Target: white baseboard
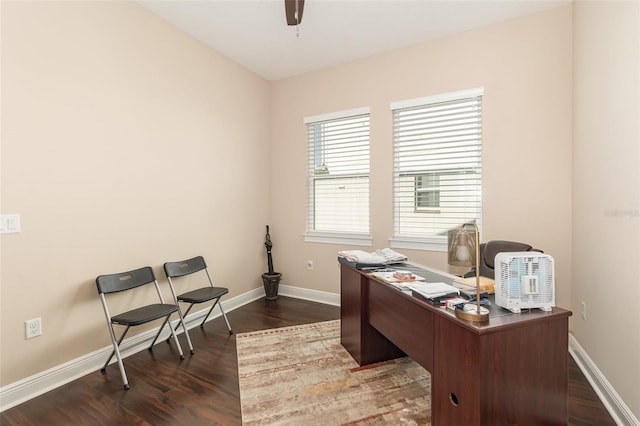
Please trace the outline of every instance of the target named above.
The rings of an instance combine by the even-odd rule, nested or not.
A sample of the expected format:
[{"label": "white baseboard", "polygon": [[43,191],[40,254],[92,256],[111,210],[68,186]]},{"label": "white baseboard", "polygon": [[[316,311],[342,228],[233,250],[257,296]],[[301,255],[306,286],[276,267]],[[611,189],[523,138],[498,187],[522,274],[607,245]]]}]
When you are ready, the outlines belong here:
[{"label": "white baseboard", "polygon": [[[112,349],[110,345],[98,350],[0,388],[0,412],[6,410],[95,371],[99,370]],[[569,351],[615,421],[619,425],[640,426],[640,422],[629,409],[574,337],[569,334]],[[279,295],[337,306],[341,305],[339,294],[301,288],[282,284],[279,288]],[[124,341],[120,348],[124,358],[146,349],[157,332],[157,328],[140,334]],[[226,300],[221,304],[227,313],[265,296],[263,288],[257,288],[240,295]],[[206,313],[207,308],[189,315],[186,325],[188,329],[197,327]],[[209,320],[221,317],[219,309],[215,309]],[[167,329],[159,339],[160,342],[170,336]],[[183,349],[188,349],[183,343]]]},{"label": "white baseboard", "polygon": [[308,289],[285,285],[279,285],[279,294],[285,296],[317,302],[334,306],[340,306],[340,294]]},{"label": "white baseboard", "polygon": [[[0,388],[0,412],[24,402],[86,375],[101,369],[107,357],[114,348],[110,345],[98,350]],[[154,329],[139,334],[124,341],[121,345],[121,353],[124,358],[148,348],[158,330],[159,326]],[[226,313],[264,296],[264,290],[259,287],[246,293],[223,301],[222,306]],[[196,327],[200,324],[208,309],[204,309],[190,314],[184,325],[189,329]],[[221,316],[220,310],[216,307],[207,321]],[[163,333],[157,341],[161,342],[171,335],[166,327]],[[188,354],[188,348],[183,339],[181,343],[184,353]],[[183,332],[181,328],[175,329],[179,334]],[[174,328],[179,321],[173,321]],[[110,363],[116,362],[115,356]]]},{"label": "white baseboard", "polygon": [[[20,404],[81,377],[99,370],[112,350],[113,346],[109,345],[98,350],[0,388],[0,412]],[[340,298],[338,294],[306,289],[292,286],[282,285],[278,287],[280,295],[339,306]],[[159,328],[155,328],[125,340],[121,345],[121,353],[124,358],[148,348]],[[259,287],[243,294],[224,300],[222,305],[226,313],[230,312],[244,305],[261,298],[265,295],[263,287]],[[185,325],[190,329],[199,325],[208,309],[204,309],[194,313],[190,313]],[[220,310],[215,308],[208,321],[221,316]],[[161,342],[171,335],[167,328],[157,341]],[[186,354],[188,350],[185,344],[181,343]],[[182,332],[181,328],[177,328],[178,335]],[[177,326],[177,319],[172,323]],[[115,361],[115,357],[111,361],[112,365]]]},{"label": "white baseboard", "polygon": [[569,351],[579,367],[608,411],[618,426],[640,426],[640,423],[631,411],[595,364],[581,346],[571,333],[569,336]]}]

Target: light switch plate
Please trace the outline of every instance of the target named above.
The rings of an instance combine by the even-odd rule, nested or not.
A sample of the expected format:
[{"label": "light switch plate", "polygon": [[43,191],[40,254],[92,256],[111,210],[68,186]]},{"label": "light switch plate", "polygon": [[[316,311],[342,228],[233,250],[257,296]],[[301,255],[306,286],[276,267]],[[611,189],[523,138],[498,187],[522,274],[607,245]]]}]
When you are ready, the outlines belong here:
[{"label": "light switch plate", "polygon": [[9,233],[20,233],[20,214],[2,214],[0,217],[0,233],[4,234]]}]

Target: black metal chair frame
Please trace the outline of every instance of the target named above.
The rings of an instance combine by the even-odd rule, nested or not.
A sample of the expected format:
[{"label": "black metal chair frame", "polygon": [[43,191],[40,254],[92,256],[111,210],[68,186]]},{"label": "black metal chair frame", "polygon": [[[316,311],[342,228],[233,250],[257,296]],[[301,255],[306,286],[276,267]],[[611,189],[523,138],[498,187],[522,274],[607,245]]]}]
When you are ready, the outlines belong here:
[{"label": "black metal chair frame", "polygon": [[[113,348],[111,353],[101,370],[103,374],[115,353],[124,385],[125,390],[130,388],[119,348],[127,333],[131,327],[148,323],[152,321],[165,318],[156,335],[148,349],[150,352],[167,323],[180,355],[180,360],[184,359],[184,355],[173,326],[169,320],[172,314],[176,311],[184,328],[184,322],[181,312],[177,304],[167,304],[164,300],[157,281],[151,267],[145,267],[126,272],[102,275],[96,277],[96,283],[108,326]],[[131,290],[152,283],[154,284],[160,303],[145,305],[114,316],[110,314],[107,304],[105,294],[113,293]],[[120,338],[116,339],[114,325],[126,326]]]},{"label": "black metal chair frame", "polygon": [[[215,286],[207,267],[205,260],[202,256],[197,256],[190,259],[180,261],[164,263],[164,270],[169,283],[174,300],[179,307],[180,302],[189,304],[187,310],[182,314],[183,318],[187,318],[187,316],[195,304],[198,304],[213,300],[213,304],[200,324],[201,329],[202,328],[216,306],[218,306],[226,323],[229,334],[234,334],[220,301],[221,297],[228,293],[228,288]],[[194,274],[201,271],[204,271],[208,280],[209,285],[180,294],[175,291],[174,280],[176,278]],[[186,335],[189,335],[183,321],[183,327]],[[190,345],[190,349],[193,350],[190,339],[187,337]]]}]

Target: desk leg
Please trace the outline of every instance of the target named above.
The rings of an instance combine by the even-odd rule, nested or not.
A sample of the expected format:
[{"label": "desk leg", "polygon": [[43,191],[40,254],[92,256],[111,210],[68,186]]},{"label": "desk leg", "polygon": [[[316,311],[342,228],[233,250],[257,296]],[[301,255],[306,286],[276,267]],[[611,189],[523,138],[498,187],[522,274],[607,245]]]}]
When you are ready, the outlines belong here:
[{"label": "desk leg", "polygon": [[352,269],[342,266],[341,271],[341,343],[360,366],[404,356],[404,353],[368,323],[367,313],[369,284],[366,276]]}]

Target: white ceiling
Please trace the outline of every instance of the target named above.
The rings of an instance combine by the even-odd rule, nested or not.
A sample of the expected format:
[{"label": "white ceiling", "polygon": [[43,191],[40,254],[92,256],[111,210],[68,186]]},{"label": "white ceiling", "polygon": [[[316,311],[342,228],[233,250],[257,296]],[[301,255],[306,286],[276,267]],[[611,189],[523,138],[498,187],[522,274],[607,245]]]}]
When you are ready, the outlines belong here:
[{"label": "white ceiling", "polygon": [[570,3],[572,0],[306,0],[302,21],[298,28],[286,26],[284,0],[138,0],[139,4],[223,54],[268,80],[274,81],[398,48],[412,45]]}]

